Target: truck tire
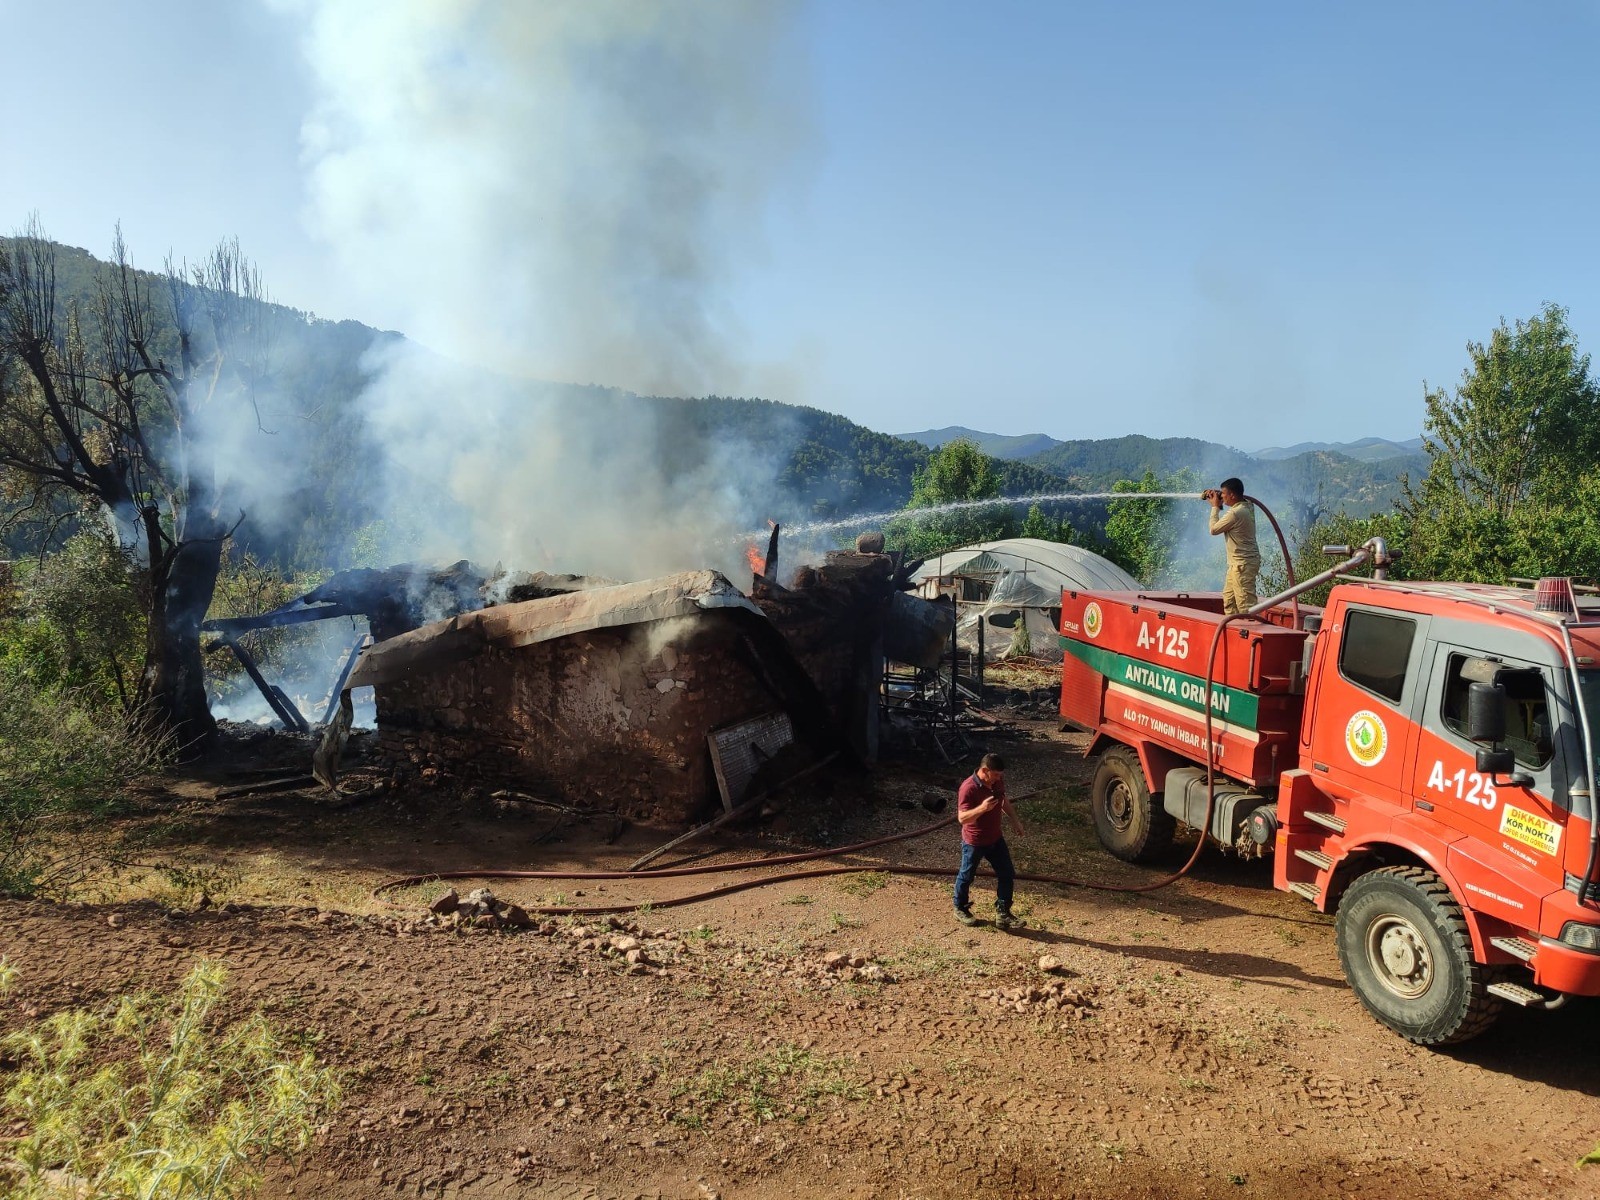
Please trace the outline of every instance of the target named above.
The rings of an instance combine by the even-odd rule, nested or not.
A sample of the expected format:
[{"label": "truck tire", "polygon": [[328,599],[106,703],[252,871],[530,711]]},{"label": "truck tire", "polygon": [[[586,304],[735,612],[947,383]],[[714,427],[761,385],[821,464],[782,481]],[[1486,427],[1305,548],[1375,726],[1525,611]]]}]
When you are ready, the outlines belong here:
[{"label": "truck tire", "polygon": [[1346,978],[1370,1015],[1408,1040],[1421,1045],[1445,1045],[1467,1041],[1490,1029],[1504,1008],[1501,1000],[1486,991],[1492,971],[1474,960],[1469,932],[1459,905],[1436,873],[1420,867],[1388,867],[1365,873],[1351,883],[1340,900],[1336,918],[1337,949]]},{"label": "truck tire", "polygon": [[1127,746],[1118,745],[1107,750],[1100,756],[1091,787],[1091,807],[1095,829],[1100,843],[1109,853],[1127,862],[1146,862],[1162,853],[1171,845],[1176,823],[1149,790],[1142,766],[1135,752]]}]

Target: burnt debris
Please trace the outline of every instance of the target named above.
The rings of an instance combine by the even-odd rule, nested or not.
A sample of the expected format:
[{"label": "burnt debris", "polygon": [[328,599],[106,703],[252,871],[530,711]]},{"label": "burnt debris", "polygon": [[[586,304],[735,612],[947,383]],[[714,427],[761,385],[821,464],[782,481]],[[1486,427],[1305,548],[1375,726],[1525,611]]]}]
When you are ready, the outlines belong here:
[{"label": "burnt debris", "polygon": [[778,582],[778,530],[775,525],[763,553],[752,546],[753,580],[748,596],[715,571],[695,571],[627,584],[572,575],[486,575],[464,560],[440,571],[409,566],[345,572],[289,604],[256,617],[213,621],[206,626],[231,646],[286,724],[305,720],[251,663],[235,639],[246,630],[338,617],[366,617],[373,642],[348,654],[323,723],[329,727],[316,756],[317,777],[334,786],[354,688],[373,687],[380,756],[396,781],[516,788],[582,805],[601,803],[621,816],[684,823],[705,819],[720,805],[724,817],[828,760],[873,762],[878,754],[885,661],[936,671],[954,627],[950,607],[906,595],[916,563],[884,551],[881,535],[797,570],[787,586]]}]

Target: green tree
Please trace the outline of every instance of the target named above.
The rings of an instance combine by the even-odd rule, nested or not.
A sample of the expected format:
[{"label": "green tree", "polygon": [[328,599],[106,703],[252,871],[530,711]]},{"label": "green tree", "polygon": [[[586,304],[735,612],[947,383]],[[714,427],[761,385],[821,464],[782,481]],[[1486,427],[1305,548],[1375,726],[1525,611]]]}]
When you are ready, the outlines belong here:
[{"label": "green tree", "polygon": [[983,500],[998,497],[1000,493],[1000,481],[992,460],[979,449],[975,442],[964,438],[958,438],[933,451],[925,465],[914,472],[912,494],[907,508],[928,508],[955,502]]},{"label": "green tree", "polygon": [[1055,518],[1047,515],[1036,502],[1030,507],[1017,536],[1069,544],[1074,540],[1075,530],[1069,520]]},{"label": "green tree", "polygon": [[[132,716],[146,637],[145,622],[146,603],[136,585],[138,577],[127,557],[103,526],[86,528],[67,540],[60,550],[37,562],[17,563],[15,585],[0,605],[0,663],[27,677],[36,687],[73,692],[76,703],[99,710],[115,707]],[[0,746],[5,745],[5,734],[0,731]]]},{"label": "green tree", "polygon": [[1498,583],[1509,576],[1560,573],[1594,576],[1596,570],[1594,521],[1585,507],[1600,490],[1595,454],[1600,448],[1600,390],[1589,376],[1589,356],[1580,353],[1563,309],[1550,303],[1536,316],[1509,327],[1502,321],[1485,344],[1468,343],[1469,363],[1456,390],[1428,389],[1423,444],[1429,460],[1429,471],[1415,488],[1407,481],[1399,507],[1409,525],[1410,575]]},{"label": "green tree", "polygon": [[75,883],[94,844],[78,836],[73,821],[94,819],[138,777],[160,764],[157,744],[125,720],[107,713],[103,704],[85,703],[84,690],[40,686],[14,661],[0,657],[0,822],[0,897],[65,893]]},{"label": "green tree", "polygon": [[[1153,584],[1171,562],[1177,538],[1169,518],[1173,502],[1161,499],[1110,500],[1105,527],[1107,556],[1145,584]],[[1128,494],[1163,492],[1178,489],[1165,484],[1150,470],[1146,470],[1139,481],[1119,480],[1112,486],[1113,493]]]},{"label": "green tree", "polygon": [[[1399,559],[1391,571],[1391,578],[1407,578],[1407,529],[1402,514],[1393,511],[1366,517],[1356,517],[1341,512],[1316,523],[1296,540],[1293,549],[1296,579],[1303,581],[1325,571],[1341,560],[1324,552],[1324,547],[1337,546],[1358,547],[1374,536],[1383,537],[1390,553]],[[1274,556],[1265,560],[1268,565],[1262,571],[1260,592],[1264,596],[1281,591],[1288,586],[1288,578],[1281,566],[1281,560]],[[1324,605],[1333,584],[1328,583],[1302,594],[1299,598],[1303,604]]]},{"label": "green tree", "polygon": [[[991,505],[975,503],[1000,497],[1001,479],[996,464],[969,439],[956,439],[931,452],[925,465],[915,471],[907,515],[890,521],[884,532],[892,544],[903,546],[915,555],[930,555],[965,545],[1013,536],[1017,525],[1010,508],[1003,503]],[[974,507],[951,508],[947,506],[974,503]],[[916,510],[941,510],[920,515]]]}]

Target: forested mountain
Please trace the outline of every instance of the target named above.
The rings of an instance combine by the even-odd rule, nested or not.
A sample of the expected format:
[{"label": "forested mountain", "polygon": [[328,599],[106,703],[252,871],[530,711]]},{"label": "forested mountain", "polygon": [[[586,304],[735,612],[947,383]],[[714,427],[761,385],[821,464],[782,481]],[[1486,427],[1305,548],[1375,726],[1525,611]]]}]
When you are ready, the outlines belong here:
[{"label": "forested mountain", "polygon": [[[403,337],[349,321],[332,322],[284,306],[249,301],[270,360],[265,374],[273,401],[249,422],[253,442],[282,460],[281,488],[268,503],[241,504],[242,520],[233,533],[235,547],[295,571],[351,566],[367,529],[388,517],[372,484],[381,466],[381,447],[372,433],[366,392],[374,377],[373,350],[403,342]],[[644,436],[669,472],[702,470],[725,454],[750,453],[762,461],[742,482],[752,521],[774,512],[810,520],[900,508],[911,496],[913,474],[928,458],[927,446],[873,431],[833,413],[759,399],[642,397],[601,387],[530,383],[529,391],[629,437]],[[13,521],[29,499],[15,474],[0,492],[0,558],[32,553],[48,538],[58,539],[75,525],[62,499]],[[56,305],[75,308],[90,338],[98,316],[96,277],[109,266],[78,247],[56,247]],[[1064,481],[1040,466],[1013,461],[996,464],[1003,494],[1020,495],[1064,490]],[[470,365],[457,370],[462,395],[485,378]],[[170,329],[156,335],[164,354],[177,353]],[[151,272],[143,280],[153,290],[167,287],[165,276]],[[496,387],[523,386],[496,379]]]},{"label": "forested mountain", "polygon": [[1285,447],[1269,447],[1249,452],[1254,457],[1260,459],[1281,459],[1312,451],[1333,452],[1359,461],[1373,462],[1402,457],[1420,455],[1423,450],[1422,439],[1418,437],[1399,442],[1373,437],[1347,443],[1304,442]]},{"label": "forested mountain", "polygon": [[[697,470],[736,447],[760,448],[761,468],[745,485],[751,519],[782,512],[791,520],[827,518],[900,508],[911,497],[913,474],[926,463],[929,449],[964,436],[993,458],[1004,495],[1109,490],[1118,480],[1138,479],[1148,471],[1163,480],[1185,469],[1210,482],[1238,473],[1256,495],[1290,502],[1308,514],[1342,511],[1361,516],[1391,506],[1403,471],[1420,472],[1426,464],[1417,454],[1365,463],[1329,450],[1310,450],[1271,462],[1196,439],[1153,439],[1136,435],[1115,439],[1060,441],[1041,435],[1005,437],[953,427],[907,438],[878,433],[833,413],[760,399],[642,397],[599,387],[537,385],[545,395],[624,429],[649,428],[662,462],[674,470]],[[261,425],[284,461],[285,487],[270,506],[245,506],[234,544],[292,570],[351,566],[364,530],[387,517],[370,485],[381,450],[371,432],[364,394],[372,379],[371,351],[404,338],[350,321],[331,322],[290,308],[262,303],[259,308],[265,343],[273,347],[269,379],[283,402]],[[96,274],[107,267],[81,248],[57,248],[57,304],[75,302],[88,326],[95,320]],[[36,550],[46,534],[72,525],[37,519],[7,523],[0,531],[0,551],[14,555]],[[1046,511],[1071,518],[1087,534],[1100,524],[1101,511],[1079,505]],[[0,517],[22,505],[15,486],[0,493]],[[163,289],[165,278],[152,274],[148,286]],[[33,516],[59,517],[59,508]]]},{"label": "forested mountain", "polygon": [[936,447],[960,437],[975,443],[985,454],[1037,467],[1082,491],[1104,491],[1122,479],[1139,479],[1148,471],[1163,481],[1186,469],[1211,484],[1237,474],[1256,495],[1332,513],[1342,511],[1358,517],[1389,508],[1399,496],[1402,476],[1418,477],[1428,466],[1419,438],[1399,443],[1373,437],[1349,443],[1308,443],[1249,452],[1194,438],[1156,439],[1136,434],[1117,438],[1062,441],[1040,434],[1006,436],[955,426],[902,436]]},{"label": "forested mountain", "polygon": [[1058,440],[1043,434],[1001,435],[978,431],[959,426],[951,426],[940,429],[894,435],[935,449],[959,438],[972,442],[985,454],[997,459],[1010,460],[1025,460],[1061,444]]},{"label": "forested mountain", "polygon": [[[872,431],[839,415],[812,408],[759,399],[721,397],[687,398],[638,397],[616,392],[619,398],[651,410],[663,444],[688,457],[725,443],[785,448],[784,460],[773,478],[773,499],[791,502],[807,517],[822,518],[899,508],[910,498],[913,473],[927,462],[929,448],[912,441]],[[996,462],[1003,495],[1023,495],[1064,490],[1063,479],[1035,465],[1021,462]]]},{"label": "forested mountain", "polygon": [[1105,490],[1121,479],[1138,479],[1148,470],[1163,480],[1186,468],[1211,485],[1228,476],[1240,476],[1250,493],[1267,500],[1278,499],[1314,504],[1319,509],[1362,516],[1391,507],[1399,493],[1401,477],[1426,472],[1427,458],[1420,454],[1362,463],[1341,454],[1313,450],[1278,460],[1262,460],[1226,446],[1191,438],[1152,439],[1138,434],[1120,438],[1064,442],[1027,460],[1085,491]]}]

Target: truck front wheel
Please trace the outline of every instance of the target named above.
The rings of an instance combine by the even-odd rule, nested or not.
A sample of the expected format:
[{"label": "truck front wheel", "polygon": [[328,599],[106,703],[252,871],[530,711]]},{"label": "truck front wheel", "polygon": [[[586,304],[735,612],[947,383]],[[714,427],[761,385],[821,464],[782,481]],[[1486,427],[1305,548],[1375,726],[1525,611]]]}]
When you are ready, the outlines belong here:
[{"label": "truck front wheel", "polygon": [[1346,978],[1370,1015],[1410,1041],[1428,1046],[1463,1042],[1488,1030],[1501,1013],[1502,1002],[1487,992],[1490,972],[1473,958],[1470,936],[1461,909],[1436,873],[1419,867],[1388,867],[1363,874],[1352,882],[1340,900],[1336,920],[1337,949]]},{"label": "truck front wheel", "polygon": [[1142,767],[1135,752],[1129,747],[1118,745],[1101,754],[1091,787],[1091,807],[1096,832],[1101,845],[1114,856],[1129,862],[1146,862],[1170,847],[1176,823],[1149,790]]}]

